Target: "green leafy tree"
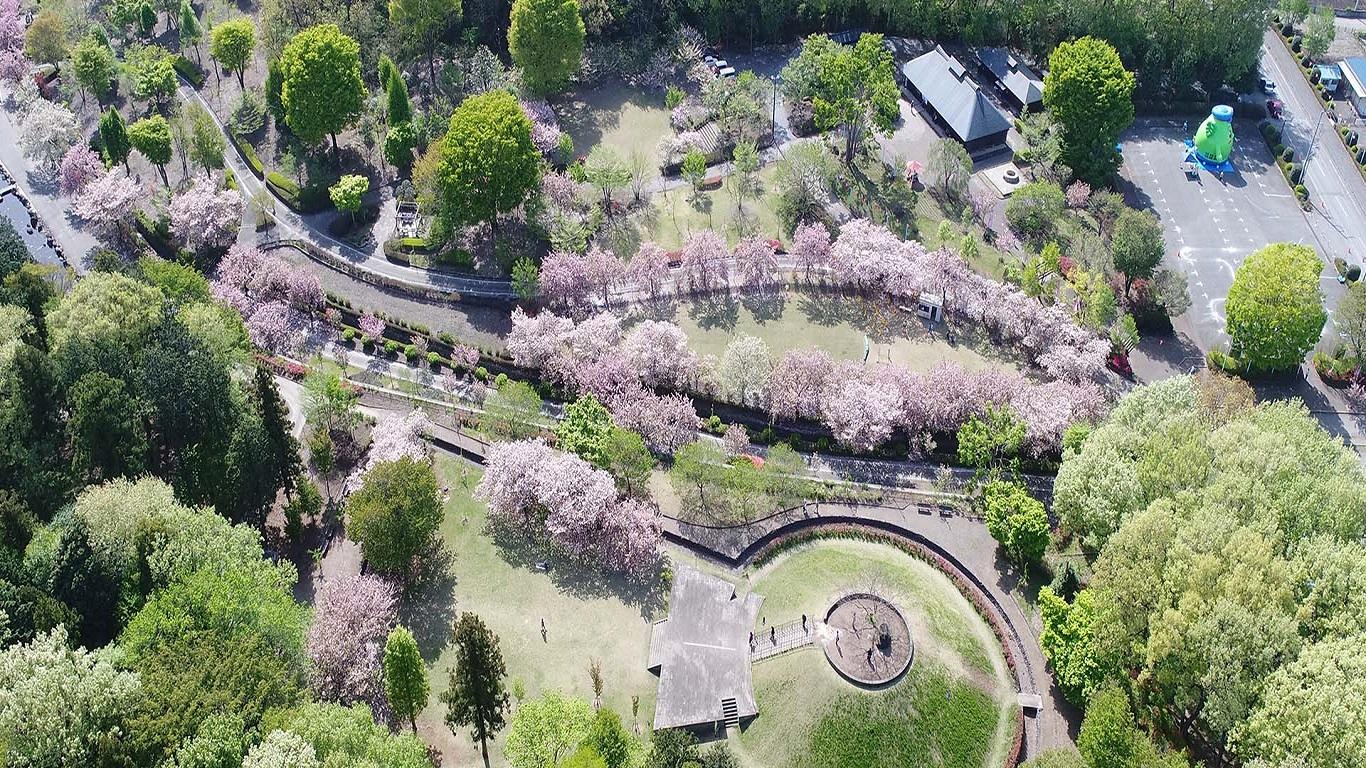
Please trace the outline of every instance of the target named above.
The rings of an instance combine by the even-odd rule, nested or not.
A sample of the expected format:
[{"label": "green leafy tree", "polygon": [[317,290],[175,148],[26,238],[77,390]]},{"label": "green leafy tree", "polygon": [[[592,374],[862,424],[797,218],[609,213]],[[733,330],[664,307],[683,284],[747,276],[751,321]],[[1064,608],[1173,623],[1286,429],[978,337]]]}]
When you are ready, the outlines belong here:
[{"label": "green leafy tree", "polygon": [[612,474],[619,487],[628,495],[644,494],[650,474],[656,465],[655,458],[646,445],[641,435],[629,430],[614,426],[603,442],[601,454],[604,462],[601,466]]},{"label": "green leafy tree", "polygon": [[523,302],[530,302],[537,294],[539,290],[539,269],[536,264],[531,258],[523,256],[515,262],[511,271],[512,287]]},{"label": "green leafy tree", "polygon": [[283,101],[283,92],[284,74],[279,57],[270,59],[267,68],[267,76],[265,84],[265,99],[267,108],[280,128],[287,131],[286,112]]},{"label": "green leafy tree", "polygon": [[1227,328],[1234,354],[1250,368],[1261,370],[1284,370],[1298,365],[1317,342],[1326,319],[1319,282],[1322,263],[1312,247],[1285,243],[1276,243],[1265,247],[1248,256],[1238,268],[1226,302]]},{"label": "green leafy tree", "polygon": [[698,196],[702,184],[705,179],[707,168],[707,162],[706,155],[694,147],[686,153],[682,161],[681,172],[684,178],[691,184],[694,196]]},{"label": "green leafy tree", "polygon": [[1312,768],[1359,764],[1366,759],[1366,746],[1356,735],[1360,730],[1357,725],[1366,717],[1366,634],[1359,634],[1312,644],[1295,660],[1271,676],[1258,708],[1249,720],[1240,740],[1249,753],[1263,758],[1271,765],[1300,765]]},{"label": "green leafy tree", "polygon": [[251,18],[244,16],[216,24],[211,31],[210,55],[226,69],[237,74],[240,87],[245,88],[244,73],[252,58],[256,43],[256,30]]},{"label": "green leafy tree", "polygon": [[1088,36],[1058,45],[1049,57],[1049,67],[1044,83],[1044,105],[1063,128],[1061,160],[1081,178],[1094,186],[1105,184],[1117,169],[1119,158],[1114,148],[1122,131],[1132,123],[1134,115],[1132,96],[1135,85],[1134,75],[1125,69],[1115,48],[1105,41]]},{"label": "green leafy tree", "polygon": [[480,422],[480,428],[489,435],[509,440],[519,440],[535,436],[540,431],[542,400],[534,388],[525,382],[515,381],[506,381],[489,394],[485,402],[485,411]]},{"label": "green leafy tree", "polygon": [[387,726],[376,722],[368,706],[359,703],[349,706],[313,702],[292,709],[273,712],[264,718],[259,730],[263,732],[277,729],[297,735],[312,748],[319,762],[326,766],[358,766],[381,765],[385,768],[431,768],[426,745],[414,734],[392,734]]},{"label": "green leafy tree", "polygon": [[597,712],[584,740],[584,745],[590,747],[601,759],[607,768],[626,768],[638,742],[624,727],[619,716],[614,710],[604,707]]},{"label": "green leafy tree", "polygon": [[448,690],[441,695],[441,702],[447,706],[446,723],[453,731],[465,727],[470,727],[472,740],[479,742],[484,759],[488,763],[487,740],[503,728],[510,703],[504,684],[506,669],[496,636],[475,613],[464,612],[456,622],[453,631],[453,641],[456,647],[455,665],[450,669]]},{"label": "green leafy tree", "polygon": [[514,63],[523,70],[525,83],[533,93],[544,95],[557,92],[579,68],[585,39],[585,29],[578,0],[513,0],[508,35],[508,49]]},{"label": "green leafy tree", "polygon": [[1048,586],[1040,591],[1039,604],[1043,627],[1040,643],[1043,651],[1053,669],[1058,685],[1068,700],[1082,707],[1103,682],[1104,676],[1094,643],[1093,628],[1095,613],[1095,593],[1089,590],[1079,591],[1071,605]]},{"label": "green leafy tree", "polygon": [[1096,695],[1089,703],[1077,740],[1078,749],[1089,765],[1098,767],[1129,768],[1185,768],[1189,764],[1178,754],[1162,755],[1147,736],[1134,726],[1132,710],[1124,693],[1116,688],[1110,688]]},{"label": "green leafy tree", "polygon": [[157,46],[144,46],[125,55],[125,66],[132,76],[133,82],[133,96],[138,99],[151,102],[159,107],[163,106],[174,97],[178,83],[176,73],[169,52]]},{"label": "green leafy tree", "polygon": [[1041,502],[1031,497],[1023,486],[1017,483],[993,480],[982,489],[988,531],[998,541],[1010,560],[1019,565],[1027,565],[1038,562],[1046,551],[1050,536],[1050,529],[1046,512]]},{"label": "green leafy tree", "polygon": [[348,531],[361,545],[367,561],[380,571],[406,575],[418,555],[432,546],[436,531],[442,521],[442,507],[434,472],[428,464],[404,457],[394,461],[380,463],[365,474],[361,488],[351,495],[347,505]]},{"label": "green leafy tree", "polygon": [[71,607],[79,616],[79,637],[81,644],[91,648],[100,648],[112,639],[117,630],[118,575],[110,564],[101,558],[93,548],[88,527],[82,518],[68,526],[61,536],[53,559],[49,590],[53,597]]},{"label": "green leafy tree", "polygon": [[385,135],[383,151],[386,160],[402,173],[410,173],[414,162],[414,152],[419,140],[419,130],[412,122],[404,122],[391,125]]},{"label": "green leafy tree", "polygon": [[[437,76],[434,63],[438,44],[444,32],[452,25],[458,23],[462,14],[462,0],[388,0],[388,12],[390,21],[404,39],[414,41],[426,53],[430,85],[426,93],[437,91]],[[391,86],[393,80],[402,78],[390,78],[385,87]]]},{"label": "green leafy tree", "polygon": [[333,24],[322,24],[305,29],[294,36],[285,47],[278,60],[282,75],[281,100],[290,130],[305,142],[314,143],[330,136],[334,152],[338,150],[336,134],[356,120],[363,110],[366,94],[360,71],[359,44]]},{"label": "green leafy tree", "polygon": [[1359,281],[1348,284],[1345,294],[1339,301],[1333,316],[1334,323],[1339,335],[1350,354],[1356,361],[1366,361],[1366,288]]},{"label": "green leafy tree", "polygon": [[599,467],[606,468],[605,445],[615,426],[606,408],[592,394],[585,394],[564,408],[564,417],[555,427],[556,445],[559,449],[576,454],[587,461]]},{"label": "green leafy tree", "polygon": [[385,87],[387,120],[391,126],[411,122],[413,115],[411,104],[407,87],[402,77],[395,73],[388,81]]},{"label": "green leafy tree", "polygon": [[844,161],[852,165],[855,153],[867,132],[873,131],[886,135],[890,133],[899,116],[898,91],[894,78],[891,52],[884,46],[883,35],[864,33],[854,46],[829,46],[819,60],[812,101],[817,126],[822,130],[840,127],[845,133]]},{"label": "green leafy tree", "polygon": [[203,28],[191,2],[187,0],[182,0],[178,10],[180,30],[179,34],[182,45],[188,45],[194,52],[197,61],[200,61],[199,44],[203,38]]},{"label": "green leafy tree", "polygon": [[303,380],[305,416],[308,422],[325,432],[348,431],[360,423],[361,416],[357,408],[359,393],[346,384],[336,372],[312,371]]},{"label": "green leafy tree", "polygon": [[513,716],[505,741],[504,753],[512,768],[540,768],[557,765],[565,759],[583,742],[591,727],[594,712],[588,702],[582,699],[565,696],[557,691],[552,690],[539,697],[520,702]]},{"label": "green leafy tree", "polygon": [[975,468],[980,476],[984,474],[996,475],[1004,468],[1014,469],[1018,463],[1018,456],[1025,434],[1025,426],[1008,407],[989,406],[983,416],[974,415],[958,431],[958,456],[961,463]]},{"label": "green leafy tree", "polygon": [[1129,297],[1129,290],[1134,279],[1149,279],[1160,262],[1165,252],[1165,243],[1161,224],[1152,213],[1126,208],[1115,223],[1111,239],[1111,249],[1115,268],[1125,275],[1125,297]]},{"label": "green leafy tree", "polygon": [[1310,16],[1305,26],[1302,41],[1302,49],[1304,53],[1314,59],[1318,59],[1328,52],[1336,33],[1335,20],[1335,15],[1331,6],[1323,6]]},{"label": "green leafy tree", "polygon": [[101,116],[99,127],[106,163],[123,163],[128,170],[127,160],[132,147],[127,134],[127,127],[121,115],[116,108],[112,107]]},{"label": "green leafy tree", "polygon": [[270,461],[273,486],[292,491],[296,480],[303,471],[300,445],[294,434],[288,408],[270,371],[263,366],[257,366],[253,379],[252,403],[261,420],[262,427],[270,449]]},{"label": "green leafy tree", "polygon": [[452,227],[487,221],[496,234],[498,216],[519,207],[540,181],[540,156],[531,140],[531,123],[513,96],[503,90],[470,97],[464,100],[451,117],[449,129],[441,145],[436,177],[441,214]]},{"label": "green leafy tree", "polygon": [[631,171],[617,153],[608,146],[599,143],[590,153],[584,164],[583,168],[587,181],[599,190],[603,211],[610,217],[612,210],[612,197],[615,192],[625,187],[631,181]]},{"label": "green leafy tree", "polygon": [[166,119],[159,114],[138,120],[127,127],[128,143],[157,168],[165,183],[169,184],[165,168],[166,164],[170,162],[172,155],[172,140],[170,126]]},{"label": "green leafy tree", "polygon": [[368,177],[352,174],[343,175],[329,190],[329,196],[334,206],[339,210],[349,214],[353,223],[357,213],[361,207],[364,196],[369,190],[370,183]]},{"label": "green leafy tree", "polygon": [[123,476],[136,477],[145,470],[148,446],[136,397],[126,386],[124,382],[101,371],[93,371],[81,377],[68,391],[67,399],[70,409],[67,427],[71,445],[73,470],[82,476],[95,481]]},{"label": "green leafy tree", "polygon": [[1058,185],[1044,181],[1036,181],[1022,186],[1011,195],[1007,202],[1005,212],[1011,228],[1035,244],[1042,244],[1053,238],[1066,210],[1064,193]]},{"label": "green leafy tree", "polygon": [[176,749],[168,764],[168,768],[239,768],[247,750],[246,724],[239,714],[215,714],[209,716],[199,725],[194,734]]},{"label": "green leafy tree", "polygon": [[188,151],[189,159],[203,168],[207,172],[224,167],[225,140],[222,133],[212,115],[195,101],[183,106],[178,121],[182,125],[178,130],[183,131],[188,138]]},{"label": "green leafy tree", "polygon": [[82,88],[95,96],[96,100],[103,101],[112,93],[112,87],[117,71],[117,60],[109,46],[93,35],[88,35],[76,45],[71,54],[71,65],[77,81]]},{"label": "green leafy tree", "polygon": [[1304,19],[1308,17],[1312,10],[1311,6],[1308,0],[1280,0],[1277,5],[1277,9],[1282,16],[1293,25],[1299,25]]},{"label": "green leafy tree", "polygon": [[25,34],[24,45],[24,53],[34,62],[58,65],[67,55],[66,24],[61,14],[50,8],[45,8],[35,15]]},{"label": "green leafy tree", "polygon": [[607,768],[607,764],[601,755],[592,747],[586,744],[580,746],[572,755],[560,764],[561,768]]},{"label": "green leafy tree", "polygon": [[697,739],[691,732],[683,729],[655,729],[651,735],[651,745],[646,760],[646,765],[650,768],[685,768],[698,760]]},{"label": "green leafy tree", "polygon": [[409,720],[412,731],[416,733],[415,717],[426,707],[429,693],[429,685],[423,660],[413,635],[406,627],[398,626],[389,633],[384,650],[383,665],[385,694],[397,717]]},{"label": "green leafy tree", "polygon": [[945,137],[937,140],[931,145],[926,164],[926,173],[934,188],[938,188],[945,198],[952,201],[961,199],[967,190],[968,182],[972,172],[972,160],[964,145],[954,139]]}]

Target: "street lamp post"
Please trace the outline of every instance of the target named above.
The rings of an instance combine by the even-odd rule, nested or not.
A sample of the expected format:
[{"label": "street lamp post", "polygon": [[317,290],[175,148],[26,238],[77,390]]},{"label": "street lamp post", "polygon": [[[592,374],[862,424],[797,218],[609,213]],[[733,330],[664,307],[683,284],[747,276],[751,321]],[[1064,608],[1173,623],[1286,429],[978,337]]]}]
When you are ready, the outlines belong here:
[{"label": "street lamp post", "polygon": [[776,130],[776,103],[778,91],[778,87],[781,80],[781,74],[775,74],[772,78],[772,97],[771,120],[771,126],[770,130],[771,136],[771,142],[773,146],[777,147]]}]

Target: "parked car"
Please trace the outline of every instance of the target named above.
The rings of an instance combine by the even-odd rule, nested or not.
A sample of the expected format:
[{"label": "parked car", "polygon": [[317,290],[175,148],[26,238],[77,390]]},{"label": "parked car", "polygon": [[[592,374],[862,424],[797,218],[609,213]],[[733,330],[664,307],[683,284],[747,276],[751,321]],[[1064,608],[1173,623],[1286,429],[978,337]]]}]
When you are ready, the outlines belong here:
[{"label": "parked car", "polygon": [[1262,91],[1267,94],[1274,94],[1276,91],[1276,83],[1272,80],[1268,78],[1259,78],[1259,84]]},{"label": "parked car", "polygon": [[1266,106],[1267,112],[1270,118],[1280,120],[1283,115],[1283,105],[1281,101],[1277,99],[1266,99]]}]

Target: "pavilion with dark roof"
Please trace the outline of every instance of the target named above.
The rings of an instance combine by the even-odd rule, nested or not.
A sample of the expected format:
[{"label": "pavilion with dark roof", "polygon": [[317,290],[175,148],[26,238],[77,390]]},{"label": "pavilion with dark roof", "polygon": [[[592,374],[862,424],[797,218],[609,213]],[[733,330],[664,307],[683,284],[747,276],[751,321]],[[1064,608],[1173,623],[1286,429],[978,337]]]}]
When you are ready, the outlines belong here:
[{"label": "pavilion with dark roof", "polygon": [[977,50],[976,57],[981,67],[993,77],[1017,108],[1027,111],[1040,109],[1043,105],[1043,81],[1029,66],[1021,61],[1007,49],[996,47],[986,47]]},{"label": "pavilion with dark roof", "polygon": [[752,687],[750,635],[763,598],[752,593],[740,599],[732,584],[680,563],[674,569],[668,617],[653,624],[647,667],[659,677],[653,728],[681,728],[709,732],[735,726],[758,715]]},{"label": "pavilion with dark roof", "polygon": [[931,112],[933,118],[955,136],[972,154],[1004,146],[1011,123],[1007,115],[988,98],[968,75],[964,66],[941,48],[937,47],[901,65],[900,83]]}]

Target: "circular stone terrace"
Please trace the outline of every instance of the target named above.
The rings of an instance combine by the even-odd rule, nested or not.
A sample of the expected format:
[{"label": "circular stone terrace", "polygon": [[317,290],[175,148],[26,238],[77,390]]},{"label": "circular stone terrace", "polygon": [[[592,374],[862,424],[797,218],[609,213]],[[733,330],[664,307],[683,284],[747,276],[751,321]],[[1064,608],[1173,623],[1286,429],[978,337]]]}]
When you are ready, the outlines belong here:
[{"label": "circular stone terrace", "polygon": [[908,624],[898,608],[884,598],[868,593],[857,592],[842,596],[831,606],[820,629],[820,639],[827,659],[841,676],[858,685],[868,687],[881,687],[897,681],[910,666],[914,652]]}]

